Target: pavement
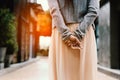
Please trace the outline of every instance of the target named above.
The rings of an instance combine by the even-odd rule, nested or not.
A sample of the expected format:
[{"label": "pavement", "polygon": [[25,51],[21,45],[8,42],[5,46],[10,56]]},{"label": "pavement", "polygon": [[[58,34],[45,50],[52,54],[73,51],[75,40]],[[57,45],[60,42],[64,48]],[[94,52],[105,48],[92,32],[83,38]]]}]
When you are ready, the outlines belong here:
[{"label": "pavement", "polygon": [[[39,59],[35,60],[29,64],[23,66],[17,69],[10,72],[10,70],[7,74],[6,72],[5,74],[0,76],[0,80],[49,80],[49,76],[48,73],[49,69],[48,62],[48,58],[46,57],[40,57]],[[98,70],[98,77],[97,75],[98,79],[96,80],[118,80],[120,79],[116,79],[100,72]]]},{"label": "pavement", "polygon": [[7,74],[22,68],[26,66],[39,60],[39,58],[30,58],[29,60],[19,63],[10,65],[10,67],[9,68],[5,68],[1,70],[0,71],[0,77],[3,75]]}]

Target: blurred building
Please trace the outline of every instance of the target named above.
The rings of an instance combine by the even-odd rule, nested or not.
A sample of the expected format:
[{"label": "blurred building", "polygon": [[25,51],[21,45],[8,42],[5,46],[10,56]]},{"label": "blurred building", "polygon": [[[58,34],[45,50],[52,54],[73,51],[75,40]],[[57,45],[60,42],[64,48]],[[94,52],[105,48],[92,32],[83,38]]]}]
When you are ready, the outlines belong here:
[{"label": "blurred building", "polygon": [[100,65],[98,69],[103,72],[109,75],[117,78],[120,79],[120,52],[119,47],[120,49],[119,44],[120,46],[119,42],[120,44],[119,35],[120,31],[119,30],[119,26],[120,22],[119,24],[120,14],[119,16],[120,12],[120,3],[119,1],[109,0],[111,1],[107,0],[100,0],[100,6],[99,17],[98,22],[99,20],[98,31],[99,38],[98,41],[98,64]]},{"label": "blurred building", "polygon": [[27,60],[30,58],[33,58],[37,56],[37,53],[39,49],[39,36],[50,36],[51,34],[51,17],[48,10],[48,12],[43,11],[43,9],[41,5],[42,4],[37,4],[36,0],[20,0],[16,3],[19,4],[15,6],[17,6],[15,10],[17,18],[18,18],[18,37],[19,45],[18,60],[19,62]]},{"label": "blurred building", "polygon": [[118,49],[119,47],[119,38],[118,40],[119,36],[118,38],[119,31],[118,30],[118,26],[119,22],[118,24],[119,18],[120,16],[118,15],[120,11],[119,5],[118,7],[119,2],[115,3],[117,2],[106,0],[101,0],[100,3],[99,20],[98,18],[99,23],[98,32],[99,30],[98,34],[99,32],[99,39],[98,48],[99,46],[98,55],[98,63],[102,66],[115,69],[120,69],[120,58],[119,53],[120,53]]},{"label": "blurred building", "polygon": [[39,48],[39,36],[50,36],[51,34],[51,17],[49,13],[49,11],[43,11],[43,9],[41,5],[42,4],[37,4],[37,0],[0,0],[0,8],[9,8],[11,12],[12,12],[16,15],[17,25],[17,37],[19,49],[18,50],[17,58],[17,62],[22,62],[27,60],[31,58],[33,58],[37,56],[37,52]]},{"label": "blurred building", "polygon": [[40,13],[44,12],[40,4],[34,3],[36,2],[31,3],[31,1],[25,0],[19,0],[17,2],[16,1],[17,5],[15,4],[15,12],[17,17],[18,23],[18,37],[19,47],[18,58],[18,62],[24,61],[29,59],[32,58],[36,57],[36,54],[38,46],[38,37],[39,39],[38,35],[39,36],[37,32],[37,14]]}]

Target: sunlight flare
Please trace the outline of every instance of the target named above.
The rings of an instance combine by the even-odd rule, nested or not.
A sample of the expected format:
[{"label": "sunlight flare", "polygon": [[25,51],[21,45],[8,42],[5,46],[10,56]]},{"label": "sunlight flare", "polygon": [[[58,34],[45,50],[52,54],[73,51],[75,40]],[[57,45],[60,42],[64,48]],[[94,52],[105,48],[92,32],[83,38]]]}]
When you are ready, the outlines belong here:
[{"label": "sunlight flare", "polygon": [[49,9],[48,2],[47,0],[37,0],[37,3],[42,5],[43,10],[45,11]]}]

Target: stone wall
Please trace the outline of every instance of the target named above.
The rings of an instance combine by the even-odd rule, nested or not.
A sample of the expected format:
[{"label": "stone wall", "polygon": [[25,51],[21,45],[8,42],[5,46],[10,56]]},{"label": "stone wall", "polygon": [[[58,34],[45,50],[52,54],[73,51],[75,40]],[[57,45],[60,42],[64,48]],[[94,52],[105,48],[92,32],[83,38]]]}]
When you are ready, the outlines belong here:
[{"label": "stone wall", "polygon": [[99,46],[98,55],[98,62],[101,66],[110,67],[110,3],[109,2],[107,3],[102,7],[101,8],[99,14],[99,27],[98,25],[99,33],[99,39],[98,48]]}]

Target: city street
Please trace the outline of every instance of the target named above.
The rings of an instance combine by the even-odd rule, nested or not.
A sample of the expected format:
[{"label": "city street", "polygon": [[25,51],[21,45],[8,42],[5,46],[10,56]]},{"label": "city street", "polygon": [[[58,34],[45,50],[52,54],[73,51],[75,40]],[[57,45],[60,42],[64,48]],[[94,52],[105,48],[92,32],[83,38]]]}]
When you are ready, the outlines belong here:
[{"label": "city street", "polygon": [[[49,72],[48,67],[49,69],[48,64],[48,58],[46,57],[40,57],[40,59],[39,59],[33,63],[26,65],[26,66],[16,70],[10,73],[8,73],[4,75],[0,76],[0,80],[49,80],[48,70]],[[115,79],[106,75],[102,73],[98,72],[98,80],[117,80],[119,79]]]},{"label": "city street", "polygon": [[[52,43],[54,48],[50,47],[58,54],[52,55],[55,59],[54,63],[59,63],[56,65],[59,70],[55,70],[61,72],[61,73],[55,73],[57,80],[68,80],[68,78],[73,80],[79,78],[85,80],[85,79],[90,80],[89,76],[91,77],[95,72],[91,73],[96,67],[96,63],[94,66],[94,62],[98,62],[98,70],[95,76],[97,79],[95,80],[120,80],[120,52],[119,48],[120,38],[119,34],[120,34],[119,28],[120,24],[120,0],[71,0],[67,2],[67,0],[52,0],[54,1],[46,0],[0,0],[0,80],[50,80],[49,76],[51,77],[49,73],[49,62],[48,58],[50,46]],[[74,46],[79,46],[76,38],[77,36],[80,41],[80,46],[84,47],[80,51],[83,56],[76,56],[80,54],[76,54],[75,55],[75,61],[73,60],[73,56],[72,52],[76,53],[76,51],[70,50],[66,50],[63,43]],[[68,33],[75,33],[76,37],[71,37],[70,39]],[[94,31],[89,29],[91,25],[94,26]],[[58,41],[62,38],[67,40],[65,41]],[[62,72],[66,72],[66,73],[61,76],[62,73]],[[86,75],[89,77],[84,78],[84,75]],[[95,48],[98,51],[95,54]],[[96,41],[96,45],[92,44]],[[70,53],[72,54],[67,55],[66,53]],[[81,71],[80,75],[78,71]],[[72,75],[68,75],[69,72]],[[97,61],[95,60],[97,56]],[[54,28],[54,26],[58,26]],[[57,52],[61,52],[60,54]],[[69,66],[69,62],[71,63]],[[96,37],[94,38],[91,37]],[[75,78],[74,76],[75,73]]]}]

